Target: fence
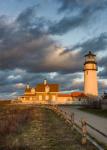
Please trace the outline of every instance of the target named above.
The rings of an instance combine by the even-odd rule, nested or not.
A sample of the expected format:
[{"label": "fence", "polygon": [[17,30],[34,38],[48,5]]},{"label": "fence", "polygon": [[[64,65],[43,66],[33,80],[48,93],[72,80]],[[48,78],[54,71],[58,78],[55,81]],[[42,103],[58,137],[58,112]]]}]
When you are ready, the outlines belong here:
[{"label": "fence", "polygon": [[93,139],[92,136],[89,135],[87,128],[88,127],[92,129],[97,132],[103,136],[107,138],[107,135],[104,133],[103,133],[94,127],[84,120],[85,119],[80,120],[81,124],[81,126],[78,125],[75,121],[75,114],[73,112],[69,115],[65,112],[60,109],[59,109],[57,105],[51,105],[47,106],[47,107],[52,110],[56,113],[61,117],[64,118],[65,122],[69,124],[78,131],[81,135],[81,142],[83,145],[87,144],[87,140],[88,140],[97,148],[99,149],[97,150],[104,150],[104,148],[97,142],[95,142],[97,141]]}]

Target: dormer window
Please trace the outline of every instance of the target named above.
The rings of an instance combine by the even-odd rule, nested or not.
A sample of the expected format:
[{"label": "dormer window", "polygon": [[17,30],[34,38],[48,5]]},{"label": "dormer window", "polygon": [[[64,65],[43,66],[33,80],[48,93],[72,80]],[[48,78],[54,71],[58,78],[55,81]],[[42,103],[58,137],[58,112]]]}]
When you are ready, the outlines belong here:
[{"label": "dormer window", "polygon": [[30,88],[29,84],[27,84],[26,89],[29,89]]},{"label": "dormer window", "polygon": [[45,87],[45,91],[47,94],[50,90],[50,88],[47,84]]},{"label": "dormer window", "polygon": [[45,78],[44,80],[44,85],[48,84],[47,83],[47,80]]},{"label": "dormer window", "polygon": [[33,87],[31,90],[32,95],[33,94],[35,94],[35,89]]}]

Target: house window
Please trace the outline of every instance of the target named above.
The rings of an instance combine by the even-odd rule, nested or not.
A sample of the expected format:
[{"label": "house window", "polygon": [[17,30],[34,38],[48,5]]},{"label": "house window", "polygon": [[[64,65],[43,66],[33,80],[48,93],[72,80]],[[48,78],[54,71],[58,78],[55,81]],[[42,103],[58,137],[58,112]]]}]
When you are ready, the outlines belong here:
[{"label": "house window", "polygon": [[49,96],[47,94],[45,98],[47,100],[49,100]]},{"label": "house window", "polygon": [[32,95],[33,94],[35,94],[35,89],[33,87],[31,90]]},{"label": "house window", "polygon": [[39,100],[42,100],[42,95],[39,95]]},{"label": "house window", "polygon": [[30,100],[32,100],[32,97],[30,97]]},{"label": "house window", "polygon": [[50,87],[47,85],[46,84],[45,91],[47,94],[50,90]]},{"label": "house window", "polygon": [[56,100],[56,96],[54,94],[52,97],[53,100]]}]

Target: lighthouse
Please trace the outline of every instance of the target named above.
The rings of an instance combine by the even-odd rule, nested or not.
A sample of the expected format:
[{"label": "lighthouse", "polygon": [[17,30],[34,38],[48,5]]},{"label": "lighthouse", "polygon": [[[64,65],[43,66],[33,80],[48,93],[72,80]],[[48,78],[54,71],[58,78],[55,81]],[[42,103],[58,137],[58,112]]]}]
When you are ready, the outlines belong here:
[{"label": "lighthouse", "polygon": [[90,51],[89,52],[87,55],[85,55],[84,71],[84,93],[87,94],[95,96],[98,96],[98,89],[97,74],[97,66],[96,59],[96,55],[94,54]]}]

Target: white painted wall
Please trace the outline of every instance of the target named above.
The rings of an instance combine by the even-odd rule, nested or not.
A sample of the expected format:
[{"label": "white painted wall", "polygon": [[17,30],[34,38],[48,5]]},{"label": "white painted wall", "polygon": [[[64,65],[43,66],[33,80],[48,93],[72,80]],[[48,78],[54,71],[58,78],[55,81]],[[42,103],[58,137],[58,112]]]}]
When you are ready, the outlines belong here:
[{"label": "white painted wall", "polygon": [[98,94],[98,86],[97,75],[97,71],[95,70],[85,70],[84,73],[84,93],[87,94],[93,95],[97,96]]}]

